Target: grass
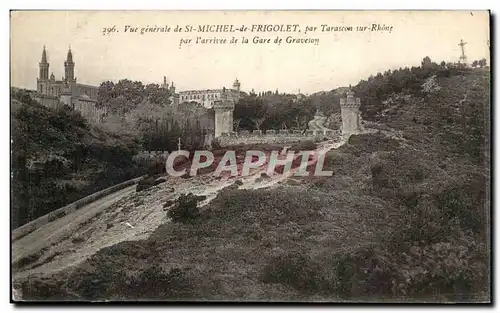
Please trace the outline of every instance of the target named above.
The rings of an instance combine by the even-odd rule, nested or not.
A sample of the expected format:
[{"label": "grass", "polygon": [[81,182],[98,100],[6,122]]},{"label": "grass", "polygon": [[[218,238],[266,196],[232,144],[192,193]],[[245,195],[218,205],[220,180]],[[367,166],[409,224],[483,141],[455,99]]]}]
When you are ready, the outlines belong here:
[{"label": "grass", "polygon": [[[325,170],[333,170],[333,177],[303,177],[299,185],[284,184],[274,189],[252,190],[225,189],[209,204],[201,209],[189,223],[164,222],[145,240],[121,243],[98,252],[91,259],[70,272],[56,274],[45,284],[52,286],[57,283],[60,289],[50,287],[52,298],[121,299],[145,298],[213,300],[330,301],[487,301],[489,292],[488,222],[486,190],[489,174],[473,153],[454,154],[456,146],[449,141],[430,111],[421,115],[421,119],[430,119],[433,123],[421,124],[413,122],[414,103],[408,103],[409,109],[392,117],[392,127],[403,131],[404,142],[381,134],[352,136],[346,145],[327,154]],[[451,77],[443,81],[457,92],[466,81]],[[24,281],[23,293],[26,297],[35,296],[37,291],[28,288],[34,281]],[[444,106],[449,95],[445,94],[431,100]],[[469,139],[467,132],[462,137]]]},{"label": "grass", "polygon": [[[125,242],[102,250],[78,270],[68,274],[73,283],[61,287],[65,292],[60,295],[76,294],[84,298],[98,298],[117,299],[131,293],[132,287],[121,287],[122,270],[126,270],[126,274],[135,276],[155,264],[162,268],[161,275],[166,275],[173,269],[179,269],[190,283],[190,295],[197,299],[224,300],[246,299],[263,300],[289,300],[304,296],[301,292],[305,288],[302,282],[293,283],[291,287],[279,281],[265,280],[263,276],[268,266],[291,251],[306,255],[310,258],[320,257],[326,251],[350,249],[355,242],[371,240],[377,225],[360,224],[364,219],[360,209],[354,206],[346,193],[335,195],[313,189],[306,198],[302,193],[303,186],[266,190],[245,191],[241,190],[228,190],[223,192],[200,213],[200,217],[191,223],[164,223],[147,240],[136,242]],[[87,281],[103,281],[98,294],[82,285]],[[157,297],[156,291],[151,289],[143,297]],[[371,214],[377,210],[372,207],[365,207]],[[338,299],[333,295],[323,295],[327,299]],[[83,281],[80,285],[73,286],[77,281]],[[294,288],[294,284],[299,284],[299,289]]]}]

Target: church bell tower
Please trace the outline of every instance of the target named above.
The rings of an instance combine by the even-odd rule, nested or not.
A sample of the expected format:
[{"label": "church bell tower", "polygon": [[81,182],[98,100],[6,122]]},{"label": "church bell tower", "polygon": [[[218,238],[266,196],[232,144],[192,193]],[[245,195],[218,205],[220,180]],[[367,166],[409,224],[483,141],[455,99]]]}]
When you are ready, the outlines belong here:
[{"label": "church bell tower", "polygon": [[71,48],[69,48],[66,61],[64,62],[65,72],[65,81],[69,83],[72,82],[72,83],[76,82],[76,78],[74,76],[74,69],[75,63],[73,62],[73,58],[71,50]]},{"label": "church bell tower", "polygon": [[37,80],[37,91],[41,93],[45,93],[47,90],[47,82],[49,78],[49,64],[47,60],[47,56],[45,46],[43,48],[41,61],[39,64],[39,76]]},{"label": "church bell tower", "polygon": [[49,76],[49,63],[47,62],[47,58],[45,46],[44,45],[43,49],[41,61],[39,64],[39,79],[42,80],[48,80]]}]

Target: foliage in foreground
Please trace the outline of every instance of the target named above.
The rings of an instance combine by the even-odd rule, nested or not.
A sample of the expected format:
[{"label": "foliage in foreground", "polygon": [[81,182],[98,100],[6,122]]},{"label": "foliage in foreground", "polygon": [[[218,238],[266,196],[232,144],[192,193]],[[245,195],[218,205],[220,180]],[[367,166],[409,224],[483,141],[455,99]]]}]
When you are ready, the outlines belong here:
[{"label": "foliage in foreground", "polygon": [[19,226],[85,196],[126,180],[145,174],[145,168],[139,166],[133,159],[140,148],[139,142],[132,137],[107,133],[101,129],[89,125],[79,113],[65,106],[55,110],[42,106],[32,99],[28,93],[18,90],[13,93],[13,99],[21,102],[16,109],[12,111],[12,131],[11,135],[12,165],[12,205],[13,227]]}]

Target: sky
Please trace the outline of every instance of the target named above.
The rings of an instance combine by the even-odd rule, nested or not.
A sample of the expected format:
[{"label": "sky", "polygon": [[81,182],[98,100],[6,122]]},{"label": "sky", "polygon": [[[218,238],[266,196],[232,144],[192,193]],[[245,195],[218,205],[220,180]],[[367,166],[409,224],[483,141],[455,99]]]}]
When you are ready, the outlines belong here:
[{"label": "sky", "polygon": [[[360,80],[389,69],[419,65],[423,57],[428,56],[434,61],[456,62],[461,53],[458,44],[462,38],[466,43],[465,52],[469,61],[484,58],[489,59],[489,14],[485,11],[188,11],[11,11],[11,86],[35,89],[43,46],[45,45],[51,72],[59,79],[64,75],[64,63],[69,46],[71,47],[78,83],[97,85],[106,80],[116,81],[126,78],[143,82],[161,84],[164,76],[175,83],[177,90],[229,88],[237,77],[243,91],[259,91],[269,90],[293,93],[301,92],[306,94],[356,84]],[[210,32],[200,33],[173,32],[176,25],[197,27],[204,24],[232,25],[236,28],[255,25],[298,25],[299,32]],[[241,41],[242,35],[250,40],[248,44],[185,44],[179,47],[181,38],[195,41],[197,37],[225,39],[230,41],[233,36]],[[140,34],[124,31],[127,25],[131,27],[170,27],[172,32]],[[278,35],[284,42],[286,37],[318,39],[319,44],[301,43],[273,43]],[[335,26],[367,27],[366,31],[322,31],[322,25]],[[265,39],[271,39],[271,43],[252,43],[255,36]],[[373,24],[384,26],[382,31],[370,31]],[[104,35],[103,30],[114,26],[116,31]],[[306,27],[318,29],[305,34]]]}]

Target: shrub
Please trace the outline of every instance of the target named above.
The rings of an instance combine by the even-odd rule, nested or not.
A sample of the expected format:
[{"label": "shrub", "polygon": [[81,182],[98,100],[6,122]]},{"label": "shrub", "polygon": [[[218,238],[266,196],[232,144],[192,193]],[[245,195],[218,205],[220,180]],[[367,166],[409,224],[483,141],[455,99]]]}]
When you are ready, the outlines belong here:
[{"label": "shrub", "polygon": [[197,205],[199,198],[191,194],[186,195],[181,195],[177,201],[176,205],[168,211],[167,216],[174,222],[187,223],[191,223],[199,217],[200,213]]},{"label": "shrub", "polygon": [[471,230],[475,233],[479,233],[484,232],[485,226],[487,223],[484,202],[480,200],[485,198],[484,190],[481,186],[481,181],[476,181],[476,184],[469,184],[458,186],[451,186],[436,196],[439,207],[443,214],[449,218],[457,218],[462,228]]},{"label": "shrub", "polygon": [[136,190],[137,192],[148,189],[156,185],[156,181],[154,177],[147,177],[142,179],[137,183]]},{"label": "shrub", "polygon": [[340,149],[342,151],[347,150],[351,153],[358,157],[365,153],[371,153],[379,151],[393,151],[397,150],[399,146],[399,142],[397,140],[386,137],[384,134],[378,133],[373,134],[368,134],[352,135],[349,137],[348,144]]},{"label": "shrub", "polygon": [[402,253],[400,258],[401,262],[398,266],[397,276],[395,282],[399,291],[407,295],[420,296],[433,295],[441,295],[446,294],[446,298],[450,300],[463,300],[486,291],[488,269],[484,261],[487,257],[486,254],[481,253],[483,246],[478,244],[470,237],[469,242],[464,244],[459,241],[447,242],[441,242],[421,247],[413,245],[408,253]]},{"label": "shrub", "polygon": [[126,284],[126,278],[127,276],[125,271],[116,269],[115,267],[108,267],[102,266],[100,267],[94,267],[93,271],[87,272],[80,278],[79,282],[74,282],[77,284],[76,289],[77,293],[85,300],[108,299],[110,295],[114,294],[118,291],[123,290]]},{"label": "shrub", "polygon": [[421,162],[409,153],[398,151],[394,152],[388,153],[378,153],[376,158],[371,166],[372,183],[374,188],[380,189],[385,188],[390,189],[395,191],[408,189],[411,184],[422,182],[428,174],[428,171],[424,162]]},{"label": "shrub", "polygon": [[328,284],[322,275],[321,266],[308,255],[304,253],[291,253],[273,258],[263,270],[262,279],[264,283],[279,283],[291,286],[302,292],[309,293],[314,293],[328,288]]},{"label": "shrub", "polygon": [[339,257],[335,264],[335,292],[346,298],[358,298],[364,296],[371,296],[437,300],[464,300],[474,298],[484,298],[487,293],[487,276],[488,270],[486,260],[487,256],[483,245],[479,245],[470,237],[467,242],[456,241],[450,242],[441,242],[430,245],[412,246],[405,252],[399,251],[391,252],[382,247],[359,248],[351,252],[345,253]]},{"label": "shrub", "polygon": [[155,160],[155,161],[148,165],[147,174],[151,176],[152,176],[164,173],[166,172],[165,163],[165,161],[161,160]]},{"label": "shrub", "polygon": [[390,295],[392,286],[392,276],[395,271],[391,262],[391,258],[382,250],[369,246],[371,247],[362,247],[347,253],[339,257],[334,266],[335,272],[335,291],[340,295],[346,297],[358,297],[364,295]]},{"label": "shrub", "polygon": [[211,149],[214,150],[218,150],[222,149],[222,147],[218,139],[213,139],[211,143]]},{"label": "shrub", "polygon": [[20,284],[19,284],[17,289],[21,291],[22,297],[23,300],[54,301],[58,301],[62,299],[66,299],[75,298],[74,296],[67,293],[62,286],[62,282],[55,282],[50,279],[44,278],[34,278],[24,281]]},{"label": "shrub", "polygon": [[151,266],[137,276],[130,279],[128,286],[128,292],[135,297],[142,300],[149,299],[173,299],[177,300],[189,298],[193,296],[194,290],[192,285],[185,271],[175,267],[165,274],[160,266]]}]

